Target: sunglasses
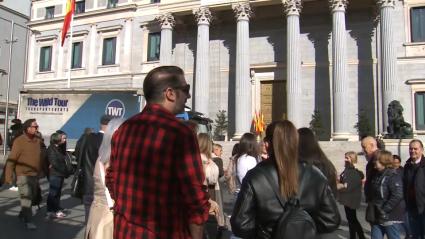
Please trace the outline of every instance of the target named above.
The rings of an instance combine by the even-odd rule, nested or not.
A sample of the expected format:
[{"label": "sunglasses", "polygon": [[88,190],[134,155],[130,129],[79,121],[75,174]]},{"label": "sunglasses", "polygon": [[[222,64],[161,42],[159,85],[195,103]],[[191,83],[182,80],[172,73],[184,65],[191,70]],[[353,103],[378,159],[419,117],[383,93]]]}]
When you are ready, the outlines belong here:
[{"label": "sunglasses", "polygon": [[173,88],[175,89],[179,89],[183,91],[184,93],[188,95],[190,92],[190,84],[186,84],[186,85],[175,87]]}]

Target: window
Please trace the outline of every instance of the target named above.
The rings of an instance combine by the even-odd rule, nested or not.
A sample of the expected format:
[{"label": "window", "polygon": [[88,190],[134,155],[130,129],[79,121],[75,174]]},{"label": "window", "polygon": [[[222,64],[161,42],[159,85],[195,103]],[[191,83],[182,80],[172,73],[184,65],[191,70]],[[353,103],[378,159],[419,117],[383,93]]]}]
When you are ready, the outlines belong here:
[{"label": "window", "polygon": [[151,3],[160,3],[160,0],[151,0]]},{"label": "window", "polygon": [[103,44],[102,65],[111,65],[115,64],[116,46],[116,37],[112,37],[114,38],[108,38],[104,39]]},{"label": "window", "polygon": [[52,46],[44,46],[46,47],[41,47],[40,51],[40,55],[39,70],[41,72],[51,71],[52,53]]},{"label": "window", "polygon": [[416,125],[416,129],[419,130],[425,130],[425,92],[416,92],[415,95],[415,107]]},{"label": "window", "polygon": [[84,0],[82,1],[77,1],[75,4],[75,14],[84,13],[85,11],[85,2]]},{"label": "window", "polygon": [[417,7],[411,9],[411,41],[414,42],[425,42],[425,7]]},{"label": "window", "polygon": [[72,69],[77,68],[81,68],[82,66],[82,59],[83,43],[81,42],[74,42],[72,48],[72,56],[71,67]]},{"label": "window", "polygon": [[158,61],[160,56],[160,37],[161,37],[159,32],[155,32],[157,33],[150,33],[148,37],[148,51],[147,60],[150,61]]},{"label": "window", "polygon": [[53,6],[49,6],[51,7],[47,7],[45,8],[46,12],[45,19],[50,19],[54,18],[55,7]]},{"label": "window", "polygon": [[108,0],[107,4],[107,8],[115,8],[117,6],[118,0]]}]

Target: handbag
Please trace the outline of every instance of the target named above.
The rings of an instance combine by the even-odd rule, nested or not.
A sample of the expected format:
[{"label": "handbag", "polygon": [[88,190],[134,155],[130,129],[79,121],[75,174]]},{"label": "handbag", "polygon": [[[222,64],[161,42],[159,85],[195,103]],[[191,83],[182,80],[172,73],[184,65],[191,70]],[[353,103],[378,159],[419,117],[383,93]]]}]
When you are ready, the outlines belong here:
[{"label": "handbag", "polygon": [[79,168],[74,175],[71,184],[71,196],[82,199],[84,192],[83,187],[83,183],[84,179],[83,172],[81,168]]},{"label": "handbag", "polygon": [[84,192],[84,176],[83,171],[81,167],[82,159],[82,155],[84,151],[84,147],[86,142],[86,137],[83,137],[81,142],[82,148],[79,150],[77,159],[78,161],[76,170],[73,176],[73,178],[71,184],[71,196],[82,199]]}]

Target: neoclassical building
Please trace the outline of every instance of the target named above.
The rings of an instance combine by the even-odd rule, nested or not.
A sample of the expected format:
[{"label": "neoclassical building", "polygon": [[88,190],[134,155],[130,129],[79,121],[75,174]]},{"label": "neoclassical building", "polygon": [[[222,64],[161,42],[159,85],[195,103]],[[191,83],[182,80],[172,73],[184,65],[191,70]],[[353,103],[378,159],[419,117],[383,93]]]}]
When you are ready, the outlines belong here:
[{"label": "neoclassical building", "polygon": [[[411,123],[416,135],[425,134],[425,0],[262,0],[244,1],[222,0],[95,0],[77,1],[72,38],[72,52],[68,48],[70,39],[69,33],[63,48],[59,43],[65,7],[63,0],[33,0],[30,27],[42,33],[30,36],[28,60],[28,76],[23,89],[30,92],[72,92],[81,91],[126,92],[130,94],[140,94],[144,77],[149,70],[159,65],[175,64],[184,69],[187,81],[191,84],[192,98],[187,105],[213,119],[220,109],[228,112],[230,136],[238,136],[250,130],[254,112],[262,111],[266,122],[283,118],[291,119],[297,127],[309,126],[313,114],[319,115],[324,129],[322,139],[345,140],[358,140],[356,125],[360,116],[367,119],[376,134],[385,134],[387,123],[386,106],[393,100],[399,100],[403,106],[405,120]],[[70,79],[67,72],[71,66]]]}]

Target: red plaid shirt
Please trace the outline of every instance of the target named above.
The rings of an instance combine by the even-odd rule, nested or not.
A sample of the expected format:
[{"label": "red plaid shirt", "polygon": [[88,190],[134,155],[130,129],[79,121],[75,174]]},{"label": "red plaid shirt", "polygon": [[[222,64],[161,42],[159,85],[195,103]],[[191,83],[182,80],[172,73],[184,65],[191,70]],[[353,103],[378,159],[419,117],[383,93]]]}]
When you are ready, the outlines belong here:
[{"label": "red plaid shirt", "polygon": [[114,238],[173,239],[191,238],[189,231],[189,224],[202,224],[207,220],[209,207],[208,197],[203,184],[204,176],[199,149],[196,137],[189,127],[180,122],[177,118],[159,105],[151,104],[146,106],[142,112],[129,119],[115,132],[112,141],[110,164],[106,177],[106,182],[112,196],[115,200],[114,231]]}]

